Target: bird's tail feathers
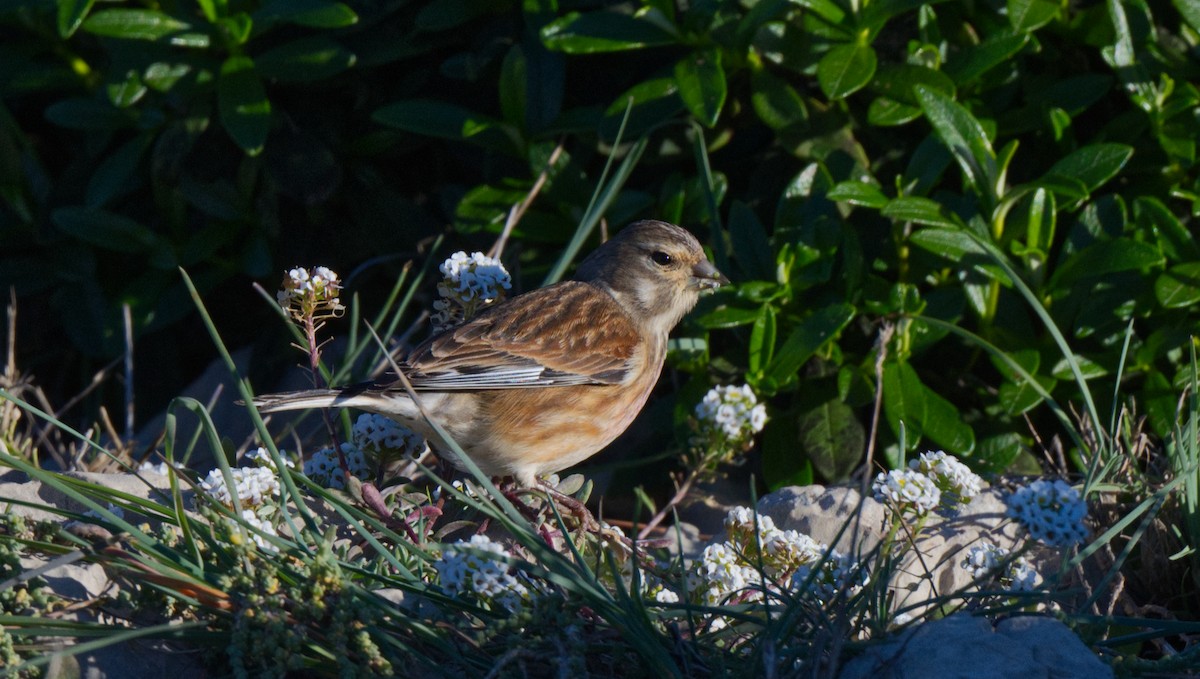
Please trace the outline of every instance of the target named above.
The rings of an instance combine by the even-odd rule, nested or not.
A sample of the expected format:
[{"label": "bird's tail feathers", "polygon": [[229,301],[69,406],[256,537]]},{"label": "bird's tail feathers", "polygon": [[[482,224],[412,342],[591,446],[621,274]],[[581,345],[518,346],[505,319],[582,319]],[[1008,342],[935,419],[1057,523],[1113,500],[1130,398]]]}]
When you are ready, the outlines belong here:
[{"label": "bird's tail feathers", "polygon": [[260,412],[265,413],[314,408],[325,408],[350,405],[346,401],[346,395],[342,390],[320,389],[274,394],[261,395],[254,398],[254,403]]}]

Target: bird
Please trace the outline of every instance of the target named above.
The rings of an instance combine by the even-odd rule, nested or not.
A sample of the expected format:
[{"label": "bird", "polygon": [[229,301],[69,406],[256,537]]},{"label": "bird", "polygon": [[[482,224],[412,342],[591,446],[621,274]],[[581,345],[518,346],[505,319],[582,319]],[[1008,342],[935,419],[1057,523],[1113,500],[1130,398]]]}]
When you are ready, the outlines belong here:
[{"label": "bird", "polygon": [[[689,231],[665,221],[641,220],[626,226],[584,258],[571,279],[530,291],[488,307],[465,323],[436,334],[414,348],[398,366],[429,417],[440,425],[485,475],[514,478],[521,486],[534,487],[540,477],[569,468],[596,454],[624,431],[646,403],[663,369],[669,333],[697,303],[701,293],[730,283],[706,256],[699,242]],[[253,400],[260,413],[313,408],[353,408],[385,416],[423,435],[448,461],[462,468],[454,453],[444,448],[399,378],[386,382],[369,382],[347,387],[262,395]]]}]

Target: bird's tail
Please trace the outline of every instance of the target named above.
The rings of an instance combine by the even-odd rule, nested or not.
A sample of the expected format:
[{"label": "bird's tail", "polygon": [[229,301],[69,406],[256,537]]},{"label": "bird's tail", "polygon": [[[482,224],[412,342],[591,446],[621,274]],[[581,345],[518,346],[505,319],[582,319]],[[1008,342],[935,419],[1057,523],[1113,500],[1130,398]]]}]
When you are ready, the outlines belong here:
[{"label": "bird's tail", "polygon": [[263,395],[255,397],[253,401],[258,410],[263,413],[314,408],[326,408],[351,405],[346,402],[346,393],[340,390],[324,389],[311,390]]}]

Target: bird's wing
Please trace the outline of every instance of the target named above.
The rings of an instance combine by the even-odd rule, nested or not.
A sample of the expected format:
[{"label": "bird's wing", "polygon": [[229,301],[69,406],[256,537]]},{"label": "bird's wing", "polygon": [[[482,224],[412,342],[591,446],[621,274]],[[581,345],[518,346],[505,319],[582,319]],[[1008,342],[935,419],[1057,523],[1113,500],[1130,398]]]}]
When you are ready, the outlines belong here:
[{"label": "bird's wing", "polygon": [[403,370],[416,390],[472,390],[617,383],[623,380],[631,368],[639,343],[639,334],[629,317],[611,295],[587,283],[568,281],[520,295],[418,346],[408,357]]}]

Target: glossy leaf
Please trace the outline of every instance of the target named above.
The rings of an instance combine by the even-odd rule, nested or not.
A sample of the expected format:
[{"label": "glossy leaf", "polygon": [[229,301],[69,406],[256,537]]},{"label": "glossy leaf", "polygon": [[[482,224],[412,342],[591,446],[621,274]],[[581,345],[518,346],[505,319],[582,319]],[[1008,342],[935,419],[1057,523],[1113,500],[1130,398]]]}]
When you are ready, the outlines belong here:
[{"label": "glossy leaf", "polygon": [[70,38],[79,27],[94,5],[95,0],[59,0],[57,4],[57,27],[59,35],[64,38]]},{"label": "glossy leaf", "polygon": [[764,69],[760,68],[753,72],[751,80],[752,91],[751,102],[759,118],[769,126],[777,130],[806,123],[808,119],[807,107],[798,92],[784,80],[773,75]]},{"label": "glossy leaf", "polygon": [[715,126],[726,99],[726,84],[725,75],[721,65],[721,53],[715,50],[694,52],[677,62],[674,73],[680,96],[692,115],[705,125],[711,127]]},{"label": "glossy leaf", "polygon": [[913,222],[930,226],[952,228],[961,227],[961,221],[940,204],[930,199],[916,196],[904,196],[888,201],[881,211],[882,216],[899,221]]},{"label": "glossy leaf", "polygon": [[1016,31],[1024,33],[1033,31],[1050,22],[1059,13],[1059,4],[1050,0],[1007,0],[1007,12],[1010,23]]},{"label": "glossy leaf", "polygon": [[153,245],[156,239],[155,235],[149,228],[134,220],[98,208],[70,207],[55,209],[51,214],[51,220],[59,230],[97,247],[108,250],[131,253],[141,252]]},{"label": "glossy leaf", "polygon": [[1200,263],[1192,262],[1172,267],[1158,277],[1155,282],[1154,288],[1156,297],[1161,305],[1168,308],[1179,308],[1188,307],[1200,302]]},{"label": "glossy leaf", "polygon": [[707,329],[727,329],[752,324],[759,318],[760,309],[748,309],[733,307],[720,307],[695,319],[698,324]]},{"label": "glossy leaf", "polygon": [[760,309],[759,315],[755,320],[752,326],[748,355],[748,367],[750,375],[758,375],[771,361],[774,355],[777,327],[776,314],[773,306],[765,303]]},{"label": "glossy leaf", "polygon": [[761,280],[773,280],[775,273],[775,261],[764,225],[759,220],[751,208],[741,201],[733,201],[728,218],[728,223],[733,255],[739,267],[749,278]]},{"label": "glossy leaf", "polygon": [[889,199],[878,185],[863,181],[846,181],[838,184],[829,191],[826,197],[830,200],[849,203],[851,205],[881,209],[889,203]]},{"label": "glossy leaf", "polygon": [[126,186],[135,172],[154,138],[152,133],[142,133],[119,147],[116,151],[106,157],[97,167],[88,183],[85,194],[85,205],[90,208],[101,207],[126,190]]},{"label": "glossy leaf", "polygon": [[157,10],[115,8],[101,10],[90,15],[82,22],[82,29],[87,32],[106,37],[154,41],[190,29],[191,25]]},{"label": "glossy leaf", "polygon": [[1155,235],[1163,252],[1170,260],[1179,261],[1200,260],[1200,246],[1180,220],[1158,199],[1150,196],[1136,198],[1133,204],[1135,220],[1140,228]]},{"label": "glossy leaf", "polygon": [[927,67],[909,64],[880,66],[871,85],[871,90],[887,98],[910,107],[918,107],[920,103],[914,91],[914,86],[921,85],[939,92],[953,98],[956,92],[954,81],[944,73]]},{"label": "glossy leaf", "polygon": [[812,464],[798,447],[796,427],[785,422],[769,422],[762,435],[762,464],[764,479],[768,486],[773,489],[792,485],[807,486],[815,481]]},{"label": "glossy leaf", "polygon": [[256,155],[261,152],[270,128],[271,118],[271,106],[252,60],[247,57],[234,56],[227,59],[222,66],[217,86],[218,106],[222,125],[234,141],[249,155]]},{"label": "glossy leaf", "polygon": [[1006,35],[988,40],[978,45],[964,50],[946,63],[945,71],[960,87],[999,65],[1011,62],[1012,57],[1028,43],[1028,34],[1021,33],[1013,35]]},{"label": "glossy leaf", "polygon": [[338,42],[325,36],[314,36],[285,43],[256,57],[254,63],[256,71],[264,78],[286,82],[305,82],[325,79],[335,76],[354,65],[356,58],[353,53]]},{"label": "glossy leaf", "polygon": [[1089,192],[1094,191],[1117,174],[1132,156],[1133,150],[1129,145],[1111,143],[1091,144],[1078,149],[1056,162],[1045,175],[1048,180],[1058,177],[1065,177],[1082,182]]},{"label": "glossy leaf", "polygon": [[1071,255],[1054,273],[1051,280],[1052,287],[1067,288],[1081,280],[1124,271],[1144,269],[1162,265],[1164,260],[1157,248],[1150,244],[1126,238],[1116,238],[1095,243]]},{"label": "glossy leaf", "polygon": [[998,173],[996,158],[984,129],[968,110],[939,91],[918,84],[914,89],[921,106],[939,138],[951,152],[971,183],[987,196],[994,197]]},{"label": "glossy leaf", "polygon": [[834,304],[817,310],[798,324],[783,344],[778,347],[774,359],[765,370],[765,376],[781,384],[795,378],[800,368],[819,348],[838,334],[853,319],[855,312],[854,308],[847,304]]},{"label": "glossy leaf", "polygon": [[800,433],[800,446],[819,474],[826,479],[832,481],[843,481],[859,464],[865,450],[865,430],[856,417],[854,410],[840,400],[832,398],[799,415],[797,422]]},{"label": "glossy leaf", "polygon": [[325,0],[271,0],[254,13],[253,18],[256,24],[266,24],[276,22],[283,22],[315,28],[335,29],[353,25],[358,22],[358,16],[350,7],[342,3]]},{"label": "glossy leaf", "polygon": [[574,54],[585,54],[639,49],[652,46],[669,45],[676,41],[674,36],[653,23],[613,11],[599,11],[582,14],[574,12],[551,23],[542,29],[542,40],[548,48]]},{"label": "glossy leaf", "polygon": [[868,108],[868,122],[872,125],[880,127],[898,126],[903,125],[920,117],[922,113],[920,107],[904,104],[886,97],[878,97],[871,102]]},{"label": "glossy leaf", "polygon": [[113,130],[128,127],[135,121],[132,115],[114,107],[107,102],[98,101],[94,99],[76,98],[70,98],[57,101],[46,109],[45,116],[48,121],[65,128],[85,131],[98,130]]},{"label": "glossy leaf", "polygon": [[502,114],[505,120],[523,131],[526,127],[527,110],[528,106],[527,97],[528,90],[527,81],[527,61],[520,46],[515,44],[507,52],[501,66],[499,94]]},{"label": "glossy leaf", "polygon": [[839,45],[833,48],[819,61],[817,69],[818,83],[828,99],[835,100],[845,98],[870,83],[875,74],[877,63],[876,51],[868,44],[856,42]]},{"label": "glossy leaf", "polygon": [[371,116],[375,121],[388,126],[419,134],[450,139],[464,139],[476,135],[493,125],[495,121],[485,116],[455,105],[433,100],[416,99],[384,105]]}]

